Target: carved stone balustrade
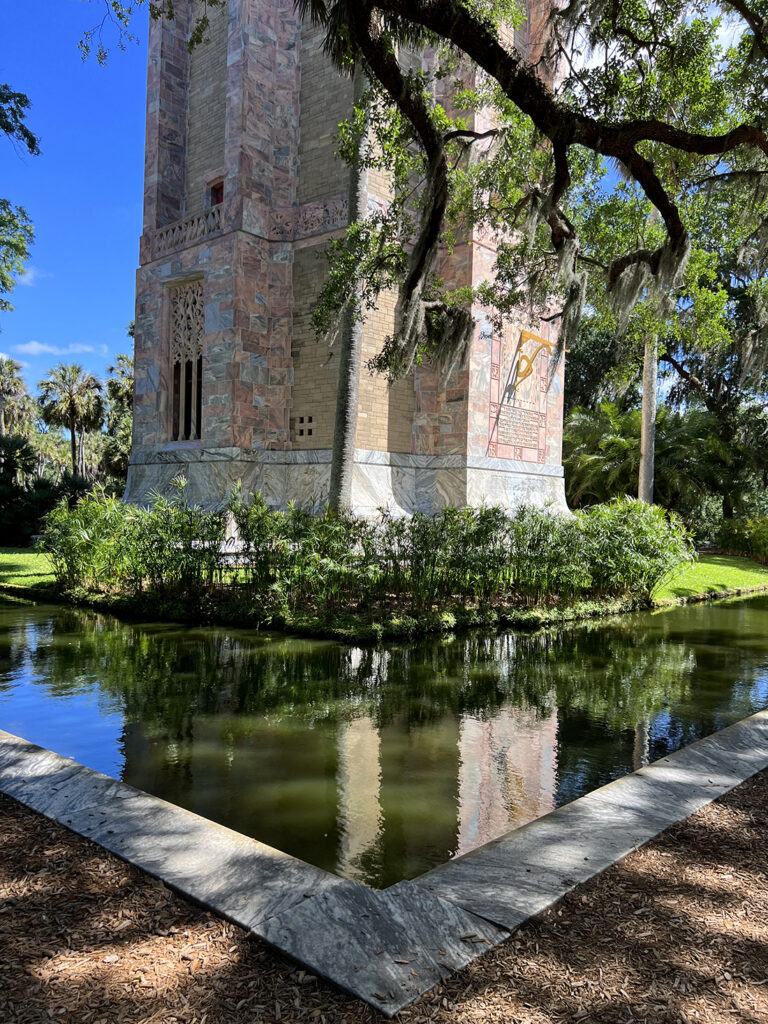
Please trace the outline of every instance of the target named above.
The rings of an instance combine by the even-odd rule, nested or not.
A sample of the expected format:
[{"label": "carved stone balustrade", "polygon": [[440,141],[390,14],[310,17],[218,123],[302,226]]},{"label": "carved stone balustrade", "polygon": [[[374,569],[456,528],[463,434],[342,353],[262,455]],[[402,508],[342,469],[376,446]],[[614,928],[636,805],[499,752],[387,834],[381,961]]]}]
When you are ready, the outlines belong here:
[{"label": "carved stone balustrade", "polygon": [[178,250],[212,235],[218,234],[221,230],[221,205],[212,207],[204,213],[169,225],[153,233],[151,240],[152,259],[158,258]]}]

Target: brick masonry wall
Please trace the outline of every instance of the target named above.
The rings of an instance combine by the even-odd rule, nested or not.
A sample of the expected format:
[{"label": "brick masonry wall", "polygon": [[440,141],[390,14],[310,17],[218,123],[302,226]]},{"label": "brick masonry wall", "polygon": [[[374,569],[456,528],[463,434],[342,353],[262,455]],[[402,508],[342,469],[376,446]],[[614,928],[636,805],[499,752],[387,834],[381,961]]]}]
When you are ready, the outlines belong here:
[{"label": "brick masonry wall", "polygon": [[337,126],[352,112],[353,82],[341,78],[322,51],[323,32],[306,21],[301,27],[300,54],[301,70],[298,119],[299,136],[296,193],[298,211],[294,235],[304,236],[303,244],[295,250],[292,285],[294,303],[292,346],[294,382],[290,414],[292,447],[299,450],[330,448],[333,442],[338,375],[338,354],[317,338],[311,324],[311,312],[326,275],[327,265],[322,257],[328,236],[327,228],[345,227],[348,221],[349,167],[335,158]]},{"label": "brick masonry wall", "polygon": [[[340,193],[349,191],[350,169],[335,157],[338,125],[352,114],[353,82],[340,77],[322,52],[322,33],[305,23],[302,28],[301,55],[301,96],[298,197],[299,205],[319,204],[328,208]],[[326,241],[319,236],[312,246],[299,248],[295,255],[293,286],[295,302],[292,349],[294,372],[292,419],[292,446],[298,449],[327,448],[332,447],[338,384],[338,355],[315,337],[310,320],[311,310],[325,277],[326,265],[319,257]],[[357,448],[410,452],[414,398],[412,379],[389,386],[384,377],[372,375],[364,366],[360,380]],[[378,310],[366,320],[363,337],[363,362],[374,356],[393,327],[396,296],[383,296]],[[374,171],[368,175],[368,193],[375,203],[386,202],[391,193],[388,175]]]},{"label": "brick masonry wall", "polygon": [[350,78],[342,78],[322,51],[324,33],[306,21],[302,27],[301,42],[300,126],[298,202],[302,204],[335,195],[342,192],[346,195],[349,189],[349,167],[336,158],[338,125],[351,115],[353,103],[353,84]]},{"label": "brick masonry wall", "polygon": [[[293,287],[295,299],[292,352],[294,369],[294,387],[291,413],[292,427],[292,448],[301,449],[331,448],[333,439],[338,376],[338,356],[316,337],[310,321],[311,311],[326,274],[326,264],[320,257],[325,246],[321,244],[302,248],[296,252],[293,268]],[[297,422],[302,416],[305,421],[303,427]],[[308,422],[309,416],[313,421],[311,427]],[[303,437],[298,433],[304,428]]]},{"label": "brick masonry wall", "polygon": [[[189,85],[187,115],[187,128],[185,210],[185,216],[197,215],[207,208],[207,185],[213,177],[223,170],[224,161],[226,118],[226,96],[228,13],[227,8],[208,8],[210,23],[208,41],[195,49],[189,57]],[[194,0],[193,18],[204,9],[201,0]]]}]

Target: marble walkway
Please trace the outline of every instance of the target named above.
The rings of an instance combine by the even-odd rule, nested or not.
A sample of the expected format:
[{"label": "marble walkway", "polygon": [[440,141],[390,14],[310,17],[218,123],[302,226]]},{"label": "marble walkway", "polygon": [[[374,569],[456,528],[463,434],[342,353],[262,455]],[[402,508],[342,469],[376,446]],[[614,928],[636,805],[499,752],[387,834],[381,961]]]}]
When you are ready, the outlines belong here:
[{"label": "marble walkway", "polygon": [[390,1016],[490,948],[504,941],[513,929],[653,837],[768,766],[768,711],[761,712],[571,803],[421,877],[380,892],[340,878],[0,730],[0,791],[84,836],[243,927]]}]

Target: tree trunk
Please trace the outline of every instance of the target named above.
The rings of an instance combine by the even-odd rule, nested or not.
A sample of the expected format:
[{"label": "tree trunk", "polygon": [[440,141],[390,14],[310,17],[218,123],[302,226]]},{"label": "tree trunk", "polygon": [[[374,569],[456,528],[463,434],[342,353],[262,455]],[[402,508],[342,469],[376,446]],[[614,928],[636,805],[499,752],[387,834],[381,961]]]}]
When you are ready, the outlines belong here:
[{"label": "tree trunk", "polygon": [[78,450],[78,474],[83,480],[85,477],[85,465],[84,442],[84,435],[85,431],[82,427],[79,433]]},{"label": "tree trunk", "polygon": [[5,397],[0,394],[0,437],[5,437]]},{"label": "tree trunk", "polygon": [[76,433],[76,427],[74,418],[70,418],[71,451],[72,471],[73,475],[77,476],[77,456]]},{"label": "tree trunk", "polygon": [[[336,411],[330,480],[329,507],[335,511],[351,508],[358,411],[359,384],[362,362],[363,325],[360,316],[361,300],[359,291],[346,310],[339,343],[339,361]],[[349,224],[366,214],[368,177],[366,170],[359,159],[351,171],[349,202]],[[355,86],[355,102],[359,101],[365,86],[364,76],[357,76]],[[361,157],[367,145],[367,137],[361,141]]]},{"label": "tree trunk", "polygon": [[723,519],[730,520],[734,518],[735,511],[733,502],[730,493],[727,492],[723,494],[722,503],[722,509]]},{"label": "tree trunk", "polygon": [[649,504],[653,504],[655,459],[655,427],[657,402],[658,354],[658,341],[656,335],[649,335],[646,340],[644,356],[640,460],[638,488],[638,499]]}]

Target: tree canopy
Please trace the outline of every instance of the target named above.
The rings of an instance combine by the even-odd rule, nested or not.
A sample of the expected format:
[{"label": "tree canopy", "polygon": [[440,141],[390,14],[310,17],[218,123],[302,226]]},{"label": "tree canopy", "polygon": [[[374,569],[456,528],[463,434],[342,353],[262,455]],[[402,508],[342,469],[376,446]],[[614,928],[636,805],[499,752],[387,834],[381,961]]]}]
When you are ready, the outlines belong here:
[{"label": "tree canopy", "polygon": [[[13,290],[18,275],[23,273],[34,234],[33,227],[25,210],[0,197],[0,311],[7,311],[13,308],[8,300],[2,297]],[[24,122],[31,102],[26,95],[15,91],[7,84],[0,83],[0,133],[6,136],[11,142],[24,148],[32,155],[39,155],[39,139]]]},{"label": "tree canopy", "polygon": [[[754,300],[753,347],[765,348],[768,314],[762,290],[768,256],[768,136],[764,127],[768,101],[768,0],[524,0],[295,0],[298,11],[325,31],[325,48],[342,73],[360,73],[370,85],[341,135],[340,151],[349,161],[384,167],[392,174],[393,194],[388,210],[356,220],[343,240],[331,246],[329,278],[314,317],[319,333],[333,334],[353,301],[362,317],[385,288],[399,286],[396,327],[373,366],[397,376],[423,356],[449,364],[462,356],[472,334],[471,303],[478,302],[501,318],[526,303],[534,314],[560,322],[563,346],[575,338],[585,304],[603,299],[623,332],[638,301],[652,300],[662,321],[685,288],[712,306],[715,289],[699,282],[702,258],[724,243],[731,250],[733,278]],[[446,288],[437,275],[439,250],[473,227],[495,235],[500,249],[494,278],[472,291]],[[138,3],[99,0],[105,19],[84,37],[80,48],[105,59],[104,24],[111,20],[122,46]],[[209,10],[224,0],[206,0],[190,24],[190,48],[206,39]],[[146,2],[154,18],[175,17],[172,0]],[[713,210],[721,220],[715,237],[701,218]],[[414,53],[429,60],[403,60]]]},{"label": "tree canopy", "polygon": [[[104,413],[101,384],[93,374],[86,373],[79,364],[61,364],[49,372],[48,376],[38,383],[43,420],[48,424],[69,429],[73,475],[84,473],[84,435],[86,431],[98,429],[103,421]],[[77,442],[78,431],[80,435],[80,449],[78,455]]]},{"label": "tree canopy", "polygon": [[[590,288],[605,298],[623,330],[638,301],[654,299],[662,317],[680,289],[696,290],[703,261],[691,254],[712,252],[702,216],[710,204],[721,212],[721,228],[730,233],[736,273],[754,281],[766,271],[766,191],[768,136],[763,128],[768,43],[765,0],[712,3],[707,0],[611,0],[574,0],[564,5],[529,2],[525,11],[515,0],[298,0],[299,10],[326,30],[326,48],[341,70],[361,70],[370,82],[364,110],[357,111],[341,140],[345,156],[390,168],[395,192],[388,211],[355,224],[331,253],[331,272],[315,322],[327,331],[349,299],[351,278],[363,278],[363,313],[383,288],[401,285],[396,328],[377,364],[395,375],[406,370],[420,354],[446,361],[460,355],[470,336],[469,302],[481,302],[502,316],[526,302],[537,314],[561,322],[563,344],[574,338]],[[447,290],[434,278],[439,247],[470,227],[494,233],[500,246],[495,278],[472,293]],[[399,55],[432,47],[436,57],[413,68]],[[475,113],[482,110],[490,127],[476,130]]]}]

